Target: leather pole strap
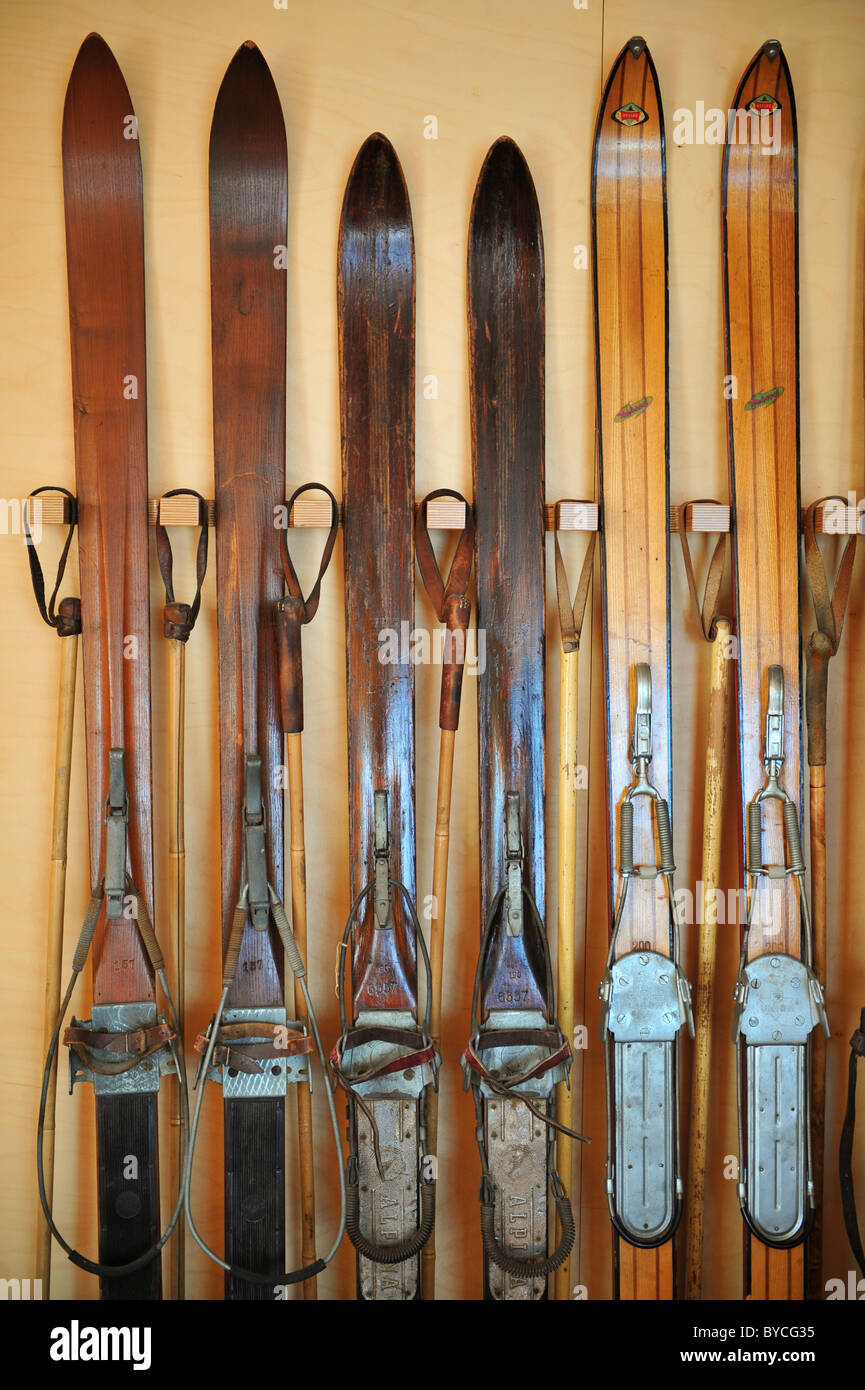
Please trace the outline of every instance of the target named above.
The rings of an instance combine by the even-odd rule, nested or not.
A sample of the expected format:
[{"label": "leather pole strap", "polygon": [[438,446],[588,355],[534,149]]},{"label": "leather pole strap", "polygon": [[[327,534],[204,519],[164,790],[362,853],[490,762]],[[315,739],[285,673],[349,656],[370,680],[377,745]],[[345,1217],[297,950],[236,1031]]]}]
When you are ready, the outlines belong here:
[{"label": "leather pole strap", "polygon": [[178,487],[164,494],[164,498],[179,496],[190,496],[197,499],[199,506],[199,536],[196,555],[196,578],[197,586],[193,602],[189,605],[176,602],[173,587],[173,555],[165,526],[158,520],[155,528],[157,557],[165,589],[166,601],[164,612],[164,634],[166,638],[186,642],[190,636],[200,609],[201,592],[207,564],[208,548],[208,526],[206,502],[195,490]]},{"label": "leather pole strap", "polygon": [[58,564],[56,578],[50,598],[46,605],[44,576],[30,528],[28,515],[29,509],[25,507],[23,515],[23,527],[27,544],[27,553],[35,599],[43,621],[57,632],[58,636],[78,636],[81,632],[81,604],[79,598],[67,597],[56,606],[57,595],[64,575],[72,539],[77,522],[77,499],[66,488],[47,485],[34,490],[29,496],[28,501],[46,492],[59,493],[67,499],[69,506],[69,519],[67,533]]},{"label": "leather pole strap", "polygon": [[[563,653],[579,650],[581,634],[592,576],[596,534],[590,533],[589,539],[573,604],[571,602],[567,574],[561,550],[557,528],[555,534],[555,564],[557,604]],[[557,523],[562,502],[556,505]]]},{"label": "leather pole strap", "polygon": [[807,578],[817,625],[810,637],[806,653],[806,719],[808,735],[808,766],[826,766],[826,715],[828,663],[838,650],[849,596],[857,537],[855,533],[848,536],[842,550],[834,583],[830,588],[824,561],[816,538],[816,512],[829,501],[839,503],[846,518],[848,503],[841,497],[826,497],[812,504],[806,511],[804,523],[804,554]]},{"label": "leather pole strap", "polygon": [[303,687],[301,629],[314,618],[319,604],[321,583],[332,556],[339,525],[339,506],[334,496],[326,486],[316,483],[308,483],[295,490],[287,504],[288,519],[296,500],[307,491],[323,492],[329,499],[331,506],[331,521],[316,580],[308,595],[304,598],[288,547],[287,528],[283,531],[282,544],[283,571],[288,594],[277,604],[276,624],[279,664],[280,696],[283,734],[301,733],[303,726]]},{"label": "leather pole strap", "polygon": [[[415,537],[416,557],[424,586],[439,620],[446,625],[446,643],[443,664],[439,725],[442,730],[456,731],[458,727],[467,633],[471,612],[471,601],[467,594],[474,553],[475,525],[473,510],[461,493],[442,487],[428,494],[419,505]],[[449,497],[465,506],[465,521],[447,578],[443,581],[433,549],[428,527],[428,504],[441,497]]]},{"label": "leather pole strap", "polygon": [[700,499],[686,504],[682,507],[680,536],[687,579],[694,605],[700,621],[702,633],[705,639],[710,642],[716,639],[716,624],[724,615],[720,611],[720,592],[726,565],[729,535],[723,532],[719,535],[709,563],[702,603],[698,594],[688,538],[688,523],[692,508],[699,504],[719,505],[715,499]]},{"label": "leather pole strap", "polygon": [[849,1062],[847,1102],[839,1149],[839,1170],[843,1216],[852,1251],[864,1277],[865,1275],[865,1253],[859,1228],[855,1198],[852,1170],[853,1147],[855,1130],[855,1100],[858,1059],[865,1056],[865,1009],[861,1010],[859,1027],[853,1034],[850,1041],[851,1051]]}]

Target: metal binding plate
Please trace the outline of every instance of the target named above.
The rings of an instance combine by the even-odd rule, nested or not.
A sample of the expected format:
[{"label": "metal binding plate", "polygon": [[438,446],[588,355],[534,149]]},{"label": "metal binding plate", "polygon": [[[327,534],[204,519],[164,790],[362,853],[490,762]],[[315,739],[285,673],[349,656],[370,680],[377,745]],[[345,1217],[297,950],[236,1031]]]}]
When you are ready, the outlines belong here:
[{"label": "metal binding plate", "polygon": [[[419,1152],[419,1100],[395,1095],[365,1102],[373,1116],[378,1132],[384,1179],[380,1175],[376,1164],[371,1127],[365,1114],[357,1106],[358,1174],[361,1228],[378,1245],[396,1243],[408,1238],[418,1228]],[[358,1254],[359,1285],[362,1299],[374,1301],[405,1301],[417,1298],[419,1281],[419,1261],[417,1257],[395,1265],[375,1263]]]},{"label": "metal binding plate", "polygon": [[[106,1075],[90,1070],[70,1047],[69,1053],[70,1069],[70,1094],[75,1083],[92,1082],[96,1096],[158,1093],[161,1075],[174,1074],[174,1062],[168,1047],[162,1047],[157,1053],[140,1061],[128,1070],[116,1075]],[[92,1029],[97,1032],[123,1033],[154,1026],[158,1023],[157,1007],[154,1001],[139,1001],[130,1003],[92,1006],[92,1020],[73,1020],[74,1026]],[[111,1062],[117,1062],[119,1055],[94,1048],[95,1055]]]},{"label": "metal binding plate", "polygon": [[675,1078],[676,1035],[684,1020],[680,995],[683,985],[674,962],[666,955],[646,951],[629,953],[614,962],[605,989],[604,1025],[613,1037],[615,1104],[615,1161],[607,1178],[608,1197],[616,1224],[637,1244],[656,1244],[675,1221],[682,1187],[677,1170],[677,1121]]},{"label": "metal binding plate", "polygon": [[[545,1125],[520,1101],[495,1097],[484,1100],[485,1141],[489,1167],[495,1193],[495,1235],[508,1254],[520,1259],[545,1256],[547,1246],[547,1173],[548,1143]],[[496,1300],[533,1301],[543,1297],[546,1286],[545,1278],[519,1279],[507,1274],[490,1261],[488,1265],[488,1284],[491,1297]],[[539,1107],[545,1103],[539,1098]]]},{"label": "metal binding plate", "polygon": [[[285,1061],[263,1060],[261,1073],[256,1074],[240,1072],[226,1067],[211,1069],[211,1079],[222,1082],[224,1100],[278,1097],[286,1096],[288,1084],[310,1081],[309,1059],[307,1055],[286,1056]],[[299,1029],[299,1024],[294,1021],[288,1022],[285,1008],[235,1008],[224,1010],[223,1023],[255,1022],[272,1023]]]},{"label": "metal binding plate", "polygon": [[820,987],[808,966],[797,958],[781,954],[759,956],[745,967],[737,989],[737,1026],[745,1045],[745,1149],[738,1191],[749,1222],[758,1235],[771,1244],[794,1242],[805,1228],[809,1198],[807,1139],[808,1109],[808,1035],[824,1015]]}]

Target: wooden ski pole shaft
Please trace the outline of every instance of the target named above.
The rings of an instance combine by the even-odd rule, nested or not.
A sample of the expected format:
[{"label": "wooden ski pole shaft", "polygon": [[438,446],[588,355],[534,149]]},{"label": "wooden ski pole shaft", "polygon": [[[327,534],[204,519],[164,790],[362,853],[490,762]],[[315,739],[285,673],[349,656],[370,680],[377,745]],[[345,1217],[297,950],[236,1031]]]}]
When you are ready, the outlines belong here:
[{"label": "wooden ski pole shaft", "polygon": [[[81,631],[81,607],[79,598],[65,598],[55,607],[77,521],[77,501],[67,489],[48,486],[34,490],[24,508],[24,526],[31,579],[40,616],[63,639],[61,646],[49,878],[49,911],[47,933],[43,1028],[43,1056],[47,1056],[60,1008],[71,761],[77,669],[78,638]],[[30,522],[42,524],[42,493],[61,493],[68,506],[67,535],[58,564],[54,588],[46,605],[44,578]],[[53,1201],[57,1059],[55,1054],[49,1077],[42,1133],[42,1169],[49,1206]],[[44,1299],[50,1299],[51,1233],[39,1203],[36,1242],[36,1268]]]},{"label": "wooden ski pole shaft", "polygon": [[[169,947],[174,969],[176,1009],[182,1037],[184,1028],[185,978],[185,853],[184,830],[184,741],[185,719],[185,642],[174,639],[169,642],[169,874]],[[180,1087],[173,1087],[170,1092],[171,1160],[171,1191],[175,1191],[182,1175],[184,1136]],[[176,1230],[169,1268],[170,1272],[169,1297],[178,1301],[185,1299],[185,1225],[181,1220]]]},{"label": "wooden ski pole shaft", "polygon": [[[308,933],[303,772],[302,757],[303,704],[302,627],[314,618],[319,603],[321,582],[332,555],[339,524],[339,507],[330,490],[313,483],[298,488],[289,500],[287,510],[290,519],[295,501],[307,491],[325,492],[330,504],[330,524],[315,585],[304,599],[288,549],[287,536],[283,530],[282,559],[287,592],[277,606],[277,634],[281,717],[287,752],[290,832],[289,849],[293,934],[302,959],[306,961]],[[301,1211],[301,1265],[307,1267],[316,1261],[315,1176],[311,1088],[299,1082],[296,1088]],[[304,1022],[306,1007],[300,981],[294,978],[294,1005],[296,1018]],[[314,1275],[300,1284],[303,1301],[317,1300],[317,1279]]]},{"label": "wooden ski pole shaft", "polygon": [[731,621],[717,612],[729,538],[720,534],[709,563],[702,604],[698,594],[688,538],[689,516],[699,503],[687,503],[682,510],[680,533],[686,576],[703,635],[712,650],[705,771],[702,863],[703,901],[711,907],[699,925],[696,987],[692,1002],[695,1029],[688,1156],[684,1275],[684,1298],[694,1301],[702,1298],[706,1168],[709,1124],[712,1044],[712,1017],[717,940],[717,916],[713,910],[720,881],[727,755]]},{"label": "wooden ski pole shaft", "polygon": [[[572,605],[561,548],[556,533],[555,542],[556,585],[561,637],[558,821],[557,1014],[562,1034],[573,1045],[575,1021],[575,991],[578,785],[577,778],[579,685],[579,645],[592,574],[595,537],[589,539],[575,599]],[[570,1192],[573,1165],[573,1140],[570,1134],[558,1130],[556,1137],[556,1164],[558,1172]],[[572,1122],[572,1093],[568,1080],[557,1085],[556,1110],[558,1118],[569,1128]],[[571,1283],[570,1261],[565,1261],[555,1272],[553,1279],[554,1299],[562,1301],[570,1299]],[[556,524],[559,524],[560,503],[556,510]]]},{"label": "wooden ski pole shaft", "polygon": [[[43,1056],[47,1053],[56,1021],[60,998],[66,875],[70,776],[77,666],[78,630],[71,630],[61,644],[61,653],[49,881],[49,916],[46,949],[46,969],[44,1003]],[[43,1146],[43,1163],[46,1190],[50,1200],[53,1194],[57,1060],[56,1054],[51,1070],[45,1114]],[[44,1219],[40,1204],[37,1233],[37,1276],[42,1282],[42,1298],[50,1298],[50,1271],[51,1233]]]},{"label": "wooden ski pole shaft", "polygon": [[[446,643],[443,661],[440,709],[440,743],[433,870],[433,913],[430,924],[429,948],[431,979],[430,1032],[437,1053],[441,1050],[443,961],[451,806],[456,728],[458,728],[466,636],[472,606],[466,593],[472,565],[474,542],[474,521],[470,506],[460,494],[444,488],[429,494],[420,505],[416,536],[416,550],[423,583],[440,620],[446,624]],[[428,532],[428,503],[445,496],[463,505],[464,525],[446,582],[442,580]],[[425,1302],[435,1299],[435,1228],[421,1251],[421,1297]],[[427,1153],[438,1159],[438,1091],[429,1089],[426,1105]]]},{"label": "wooden ski pole shaft", "polygon": [[[576,766],[579,665],[579,650],[561,652],[558,832],[558,913],[557,980],[558,1018],[563,1035],[572,1043],[574,1034],[575,1008],[574,988],[575,956],[577,799]],[[573,1141],[569,1135],[557,1133],[557,1169],[569,1188],[573,1162]],[[570,1266],[567,1260],[554,1274],[555,1299],[565,1301],[570,1297]],[[567,1080],[558,1083],[556,1113],[566,1124],[570,1125],[571,1091]]]},{"label": "wooden ski pole shaft", "polygon": [[[165,527],[158,518],[155,532],[158,560],[165,588],[164,634],[169,644],[169,731],[168,735],[169,789],[169,948],[175,983],[174,999],[181,1041],[184,1037],[185,1017],[185,839],[184,831],[185,701],[185,661],[186,645],[198,615],[208,549],[208,522],[206,501],[197,493],[188,489],[173,489],[165,497],[188,496],[196,500],[198,506],[199,536],[196,559],[197,590],[191,605],[176,602],[173,587],[173,556]],[[185,1144],[182,1092],[179,1084],[170,1090],[170,1192],[177,1193],[182,1180]],[[185,1225],[181,1220],[175,1231],[169,1266],[169,1297],[176,1301],[185,1300]]]},{"label": "wooden ski pole shaft", "polygon": [[[699,925],[696,988],[693,1001],[695,1030],[688,1158],[688,1191],[685,1248],[685,1298],[698,1301],[702,1296],[706,1169],[709,1120],[712,1043],[712,1013],[718,926],[711,911]],[[730,621],[718,619],[712,649],[704,799],[702,876],[705,903],[713,903],[720,879],[727,753]]]},{"label": "wooden ski pole shaft", "polygon": [[[306,960],[307,928],[306,871],[302,747],[302,733],[287,733],[289,807],[290,811],[290,871],[293,931],[301,956]],[[311,1094],[308,1086],[300,1084],[296,1087],[300,1170],[301,1216],[301,1263],[305,1267],[315,1262],[315,1200],[314,1159]],[[298,1018],[305,1017],[305,1006],[301,984],[295,979],[294,986],[295,1013]],[[302,1296],[305,1301],[317,1300],[317,1281],[314,1277],[304,1281],[301,1286]]]},{"label": "wooden ski pole shaft", "polygon": [[[816,538],[816,514],[829,503],[836,503],[846,519],[847,505],[844,498],[824,498],[808,507],[804,522],[804,553],[806,572],[817,625],[810,637],[806,655],[806,713],[810,795],[809,808],[813,971],[825,986],[827,961],[826,738],[828,666],[840,643],[855,556],[856,534],[846,536],[835,579],[831,588]],[[807,1248],[806,1285],[808,1298],[819,1299],[824,1296],[822,1273],[822,1207],[825,1135],[826,1039],[821,1029],[814,1029],[811,1040],[811,1159],[816,1213]]]}]

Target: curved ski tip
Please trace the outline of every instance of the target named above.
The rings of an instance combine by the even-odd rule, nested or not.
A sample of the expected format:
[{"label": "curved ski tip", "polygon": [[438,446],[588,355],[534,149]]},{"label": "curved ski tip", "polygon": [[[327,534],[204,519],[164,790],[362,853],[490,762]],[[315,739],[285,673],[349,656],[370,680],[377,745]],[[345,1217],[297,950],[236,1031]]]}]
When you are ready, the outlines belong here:
[{"label": "curved ski tip", "polygon": [[505,184],[515,179],[532,183],[528,164],[521,150],[514,140],[505,135],[497,139],[487,152],[478,179],[478,186],[485,182]]},{"label": "curved ski tip", "polygon": [[627,50],[633,58],[639,59],[647,49],[646,39],[641,36],[637,35],[630,38],[625,46]]},{"label": "curved ski tip", "polygon": [[773,61],[778,58],[782,51],[781,44],[777,39],[770,39],[765,42],[761,51],[768,61]]},{"label": "curved ski tip", "polygon": [[125,114],[132,114],[133,107],[126,83],[117,60],[109,46],[100,34],[92,31],[83,41],[76,56],[67,85],[64,121],[74,119],[70,104],[79,101],[92,100],[92,92],[97,92],[116,108],[118,104],[125,107]]},{"label": "curved ski tip", "polygon": [[73,71],[79,67],[92,66],[112,66],[119,71],[119,66],[111,49],[105,40],[99,33],[93,31],[88,34],[79,47],[73,66]]},{"label": "curved ski tip", "polygon": [[402,168],[394,147],[387,137],[379,132],[373,132],[362,144],[354,160],[347,183],[346,192],[346,207],[350,197],[353,211],[358,211],[364,199],[370,208],[382,206],[383,199],[387,196],[389,216],[401,215],[400,204],[404,205],[403,216],[408,217],[408,194]]},{"label": "curved ski tip", "polygon": [[236,73],[245,74],[252,74],[257,70],[262,73],[266,73],[272,82],[272,75],[263,54],[254,41],[246,40],[235,52],[226,70],[225,76]]}]

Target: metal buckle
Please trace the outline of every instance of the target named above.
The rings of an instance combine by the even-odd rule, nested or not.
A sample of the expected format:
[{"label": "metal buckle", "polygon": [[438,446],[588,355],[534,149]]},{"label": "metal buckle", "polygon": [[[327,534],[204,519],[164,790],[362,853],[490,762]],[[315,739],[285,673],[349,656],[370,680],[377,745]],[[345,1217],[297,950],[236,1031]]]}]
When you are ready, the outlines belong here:
[{"label": "metal buckle", "polygon": [[106,829],[105,866],[104,886],[107,918],[112,919],[122,918],[126,888],[127,841],[129,817],[129,800],[126,784],[124,751],[119,748],[111,748],[108,755],[109,788],[105,806],[104,820]]},{"label": "metal buckle", "polygon": [[388,826],[388,794],[382,790],[375,790],[374,795],[374,900],[376,924],[380,929],[387,929],[393,926],[393,915],[390,888],[390,852],[391,844]]},{"label": "metal buckle", "polygon": [[523,877],[522,873],[523,853],[523,845],[520,830],[520,799],[518,793],[510,792],[506,794],[505,809],[506,869],[505,919],[507,936],[520,937],[523,932]]},{"label": "metal buckle", "polygon": [[268,889],[266,851],[266,822],[263,798],[261,756],[251,755],[245,759],[245,796],[242,810],[248,887],[248,908],[251,925],[256,930],[266,930],[269,921],[270,903]]}]

